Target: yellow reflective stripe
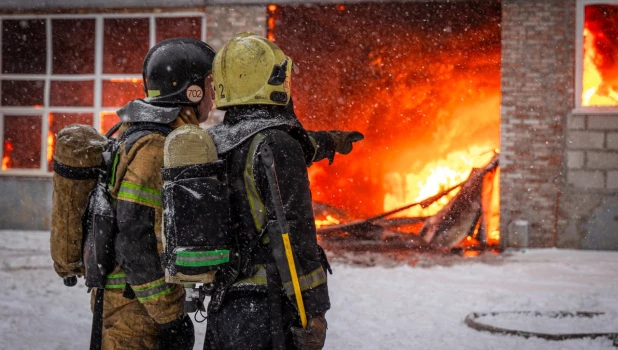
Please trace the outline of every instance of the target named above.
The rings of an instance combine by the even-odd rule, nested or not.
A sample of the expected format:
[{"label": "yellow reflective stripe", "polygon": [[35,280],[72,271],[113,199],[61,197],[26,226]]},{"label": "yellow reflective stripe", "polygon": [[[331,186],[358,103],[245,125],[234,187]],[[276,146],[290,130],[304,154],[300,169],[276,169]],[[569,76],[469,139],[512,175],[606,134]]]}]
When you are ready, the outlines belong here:
[{"label": "yellow reflective stripe", "polygon": [[161,278],[143,285],[136,286],[132,286],[132,288],[139,301],[142,302],[154,299],[162,296],[168,294],[174,290],[175,284],[169,284],[165,282],[165,278]]},{"label": "yellow reflective stripe", "polygon": [[160,279],[150,282],[146,284],[141,285],[132,287],[134,291],[142,291],[150,289],[158,286],[164,283],[165,283],[165,278],[160,278]]},{"label": "yellow reflective stripe", "polygon": [[133,201],[150,206],[161,207],[161,191],[159,190],[137,185],[129,182],[122,182],[118,194],[118,199],[124,200]]},{"label": "yellow reflective stripe", "polygon": [[124,273],[115,273],[117,274],[113,274],[107,275],[108,280],[109,279],[118,278],[122,278],[126,277],[126,274]]},{"label": "yellow reflective stripe", "polygon": [[254,272],[253,276],[240,280],[234,283],[235,286],[246,285],[267,285],[267,275],[265,267],[262,265],[255,265]]},{"label": "yellow reflective stripe", "polygon": [[127,280],[126,282],[126,277],[125,273],[118,273],[114,274],[111,274],[107,275],[107,278],[105,286],[106,289],[124,289],[126,286]]},{"label": "yellow reflective stripe", "polygon": [[160,90],[148,90],[148,97],[155,97],[160,96]]},{"label": "yellow reflective stripe", "polygon": [[[175,284],[166,284],[165,287],[168,287],[167,288],[155,294],[149,295],[150,296],[140,297],[138,295],[138,300],[141,302],[145,302],[154,299],[158,298],[165,295],[169,294],[175,290],[176,286]],[[136,296],[139,294],[135,292]]]},{"label": "yellow reflective stripe", "polygon": [[266,221],[266,212],[265,207],[259,195],[255,182],[253,165],[258,146],[266,137],[264,134],[258,133],[253,139],[250,145],[243,175],[248,198],[255,226],[260,233]]},{"label": "yellow reflective stripe", "polygon": [[[303,291],[314,288],[322,284],[326,283],[327,279],[326,275],[322,267],[320,267],[307,274],[298,276],[300,286],[300,290]],[[291,295],[295,294],[292,282],[285,282],[284,285],[287,294],[291,296]]]},{"label": "yellow reflective stripe", "polygon": [[116,178],[116,171],[119,159],[119,153],[121,152],[116,152],[115,156],[114,157],[113,163],[111,171],[111,174],[108,186],[111,188],[113,188],[115,184]]}]

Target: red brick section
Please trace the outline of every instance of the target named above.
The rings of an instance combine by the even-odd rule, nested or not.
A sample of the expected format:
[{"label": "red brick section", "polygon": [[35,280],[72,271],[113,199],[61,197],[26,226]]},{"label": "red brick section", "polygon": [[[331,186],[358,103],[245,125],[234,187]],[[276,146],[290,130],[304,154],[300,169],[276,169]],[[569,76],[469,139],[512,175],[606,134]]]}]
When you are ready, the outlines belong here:
[{"label": "red brick section", "polygon": [[547,247],[553,245],[557,195],[564,184],[563,163],[565,156],[565,143],[566,117],[574,107],[574,92],[575,0],[502,0],[502,60],[501,77],[502,93],[501,126],[501,230],[503,237],[508,236],[509,227],[514,220],[527,220],[529,224],[529,245],[535,247]]}]

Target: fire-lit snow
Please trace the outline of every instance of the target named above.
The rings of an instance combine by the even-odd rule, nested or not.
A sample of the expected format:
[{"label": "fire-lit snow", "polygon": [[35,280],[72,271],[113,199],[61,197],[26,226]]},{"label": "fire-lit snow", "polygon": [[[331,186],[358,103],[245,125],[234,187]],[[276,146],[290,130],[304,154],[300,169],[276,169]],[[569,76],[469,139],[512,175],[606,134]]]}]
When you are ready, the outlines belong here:
[{"label": "fire-lit snow", "polygon": [[[602,319],[605,323],[599,332],[618,332],[618,306],[615,301],[618,287],[618,252],[583,251],[545,249],[521,251],[471,258],[452,256],[442,257],[421,255],[397,262],[386,255],[345,254],[331,259],[334,272],[328,280],[332,307],[327,314],[328,326],[326,349],[557,349],[612,349],[611,341],[604,338],[560,341],[497,335],[475,331],[464,324],[463,319],[471,312],[530,310],[535,311],[595,311],[606,312]],[[44,231],[0,231],[0,278],[4,281],[0,293],[0,349],[87,349],[89,344],[91,323],[90,298],[81,278],[76,287],[67,288],[53,270],[49,252],[49,233]],[[562,324],[555,320],[548,324],[535,320],[527,323],[527,330],[577,332],[592,325],[578,319],[565,319]],[[504,318],[482,319],[503,326],[522,326],[523,318]],[[196,325],[196,349],[202,348],[206,323]]]}]

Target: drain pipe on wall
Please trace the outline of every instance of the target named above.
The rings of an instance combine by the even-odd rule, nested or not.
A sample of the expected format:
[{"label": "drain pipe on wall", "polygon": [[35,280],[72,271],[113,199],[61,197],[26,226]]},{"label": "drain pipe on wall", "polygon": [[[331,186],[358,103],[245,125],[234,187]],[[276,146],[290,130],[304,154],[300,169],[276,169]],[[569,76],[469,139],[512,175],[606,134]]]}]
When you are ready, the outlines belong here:
[{"label": "drain pipe on wall", "polygon": [[556,196],[554,212],[554,223],[552,241],[552,246],[557,249],[558,234],[558,230],[559,212],[562,184],[562,173],[552,179],[557,188],[557,192]]}]

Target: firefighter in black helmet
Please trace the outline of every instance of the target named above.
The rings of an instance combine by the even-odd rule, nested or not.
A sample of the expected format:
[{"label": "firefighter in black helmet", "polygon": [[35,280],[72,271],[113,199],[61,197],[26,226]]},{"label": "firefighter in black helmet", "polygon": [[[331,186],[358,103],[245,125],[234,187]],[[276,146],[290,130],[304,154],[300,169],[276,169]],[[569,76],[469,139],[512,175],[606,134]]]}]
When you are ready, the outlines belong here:
[{"label": "firefighter in black helmet", "polygon": [[161,234],[162,205],[161,201],[163,150],[166,135],[173,129],[185,124],[197,124],[205,120],[213,104],[211,70],[215,51],[202,41],[186,38],[175,38],[161,41],[149,51],[144,61],[143,70],[144,87],[147,97],[131,101],[117,112],[123,123],[119,131],[120,147],[112,169],[110,190],[117,203],[116,211],[118,227],[118,234],[115,241],[115,257],[117,266],[112,274],[108,275],[103,301],[102,322],[102,349],[192,349],[194,342],[193,324],[184,311],[185,290],[182,286],[166,283],[159,255],[162,249]]}]

